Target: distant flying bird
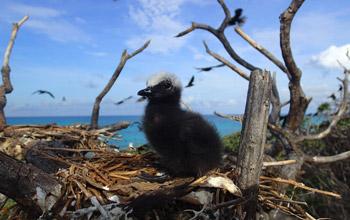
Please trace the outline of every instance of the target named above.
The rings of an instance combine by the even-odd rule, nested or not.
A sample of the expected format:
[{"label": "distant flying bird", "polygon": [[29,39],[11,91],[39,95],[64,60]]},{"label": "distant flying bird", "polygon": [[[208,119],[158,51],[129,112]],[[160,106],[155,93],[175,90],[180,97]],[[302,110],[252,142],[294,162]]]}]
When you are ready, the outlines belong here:
[{"label": "distant flying bird", "polygon": [[132,98],[132,96],[130,96],[122,100],[115,103],[113,104],[118,105],[125,103],[124,102]]},{"label": "distant flying bird", "polygon": [[184,87],[186,88],[194,86],[193,82],[194,82],[195,77],[193,75],[190,80],[186,86]]},{"label": "distant flying bird", "polygon": [[333,93],[329,96],[327,97],[330,98],[333,100],[336,100],[336,97],[334,93]]},{"label": "distant flying bird", "polygon": [[66,101],[66,97],[64,95],[62,98],[63,103],[64,102]]},{"label": "distant flying bird", "polygon": [[246,20],[246,17],[244,16],[242,16],[243,9],[241,8],[239,8],[235,10],[235,15],[232,17],[231,18],[228,23],[229,26],[236,25],[236,24],[240,26],[244,24]]},{"label": "distant flying bird", "polygon": [[199,72],[203,72],[201,71],[207,72],[212,70],[213,68],[217,68],[225,66],[225,64],[221,64],[217,65],[208,67],[198,68],[196,67],[197,70],[199,70]]},{"label": "distant flying bird", "polygon": [[35,94],[40,94],[38,95],[47,94],[54,99],[55,97],[51,92],[44,90],[38,90],[34,92],[33,91],[32,95]]},{"label": "distant flying bird", "polygon": [[338,91],[342,91],[343,90],[343,86],[341,85],[339,85],[339,87]]}]

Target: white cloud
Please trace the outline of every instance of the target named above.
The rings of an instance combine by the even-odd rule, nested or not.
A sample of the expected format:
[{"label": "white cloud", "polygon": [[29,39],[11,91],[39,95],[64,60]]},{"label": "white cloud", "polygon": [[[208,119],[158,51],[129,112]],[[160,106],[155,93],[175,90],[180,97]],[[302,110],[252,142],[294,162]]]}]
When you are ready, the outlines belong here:
[{"label": "white cloud", "polygon": [[347,45],[340,46],[338,47],[333,45],[328,48],[317,55],[313,56],[312,57],[310,62],[315,63],[320,66],[327,69],[332,69],[341,68],[341,67],[338,62],[338,61],[345,65],[349,66],[349,60],[346,56],[347,51],[350,51],[350,44],[345,44]]},{"label": "white cloud", "polygon": [[177,49],[181,47],[185,44],[185,39],[173,38],[177,33],[183,30],[186,26],[176,19],[180,12],[180,8],[184,1],[185,0],[138,0],[139,4],[129,6],[129,15],[136,25],[144,31],[146,32],[145,34],[131,37],[126,43],[128,47],[135,49],[141,46],[146,39],[151,39],[152,42],[148,49],[149,52],[156,53],[166,53]]},{"label": "white cloud", "polygon": [[50,38],[53,40],[61,42],[81,42],[86,43],[90,41],[90,37],[88,35],[75,25],[71,23],[68,21],[61,19],[50,20],[38,19],[33,18],[28,21],[27,27],[31,28],[36,32],[40,33],[45,34]]},{"label": "white cloud", "polygon": [[[14,3],[10,3],[7,7],[6,13],[0,16],[11,22],[19,15],[29,15],[30,19],[27,21],[26,26],[27,27],[38,33],[47,35],[50,39],[61,42],[78,42],[87,43],[91,41],[90,36],[82,30],[79,26],[73,23],[80,23],[75,19],[69,20],[64,17],[67,12],[47,7],[35,6],[24,4]],[[81,19],[79,19],[81,23]]]}]

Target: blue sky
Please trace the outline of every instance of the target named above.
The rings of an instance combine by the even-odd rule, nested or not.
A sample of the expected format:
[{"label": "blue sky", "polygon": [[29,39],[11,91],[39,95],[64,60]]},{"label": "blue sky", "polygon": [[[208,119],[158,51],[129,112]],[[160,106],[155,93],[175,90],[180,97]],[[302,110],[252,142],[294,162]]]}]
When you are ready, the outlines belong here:
[{"label": "blue sky", "polygon": [[[29,0],[25,1],[13,0],[0,0],[0,54],[4,51],[8,42],[11,29],[11,23],[19,20],[25,15],[31,16],[19,32],[10,63],[12,71],[11,76],[14,90],[7,98],[6,112],[8,116],[38,116],[89,115],[95,98],[109,79],[118,63],[123,49],[134,50],[141,46],[146,40],[151,39],[151,45],[144,52],[129,60],[115,85],[105,98],[101,106],[101,115],[119,115],[142,114],[145,103],[136,103],[135,98],[117,107],[113,103],[131,95],[136,96],[137,91],[145,86],[145,82],[150,75],[162,71],[167,71],[177,74],[184,84],[195,74],[195,86],[184,91],[183,98],[194,110],[206,114],[215,111],[227,113],[243,113],[248,83],[227,68],[222,68],[206,73],[199,73],[193,68],[218,64],[205,52],[201,41],[206,40],[210,48],[228,59],[227,54],[216,38],[203,31],[196,31],[180,39],[172,37],[188,27],[191,21],[207,23],[213,26],[218,26],[223,17],[223,13],[216,0],[103,0],[99,1],[87,0]],[[309,110],[313,110],[330,94],[338,89],[336,77],[341,75],[341,71],[336,62],[336,58],[347,64],[344,53],[350,46],[350,2],[346,0],[323,0],[307,0],[297,14],[292,27],[292,47],[294,56],[303,73],[302,83],[307,96],[314,97]],[[225,0],[231,10],[242,7],[248,19],[243,28],[245,32],[280,58],[279,41],[279,16],[291,1],[285,0]],[[288,100],[287,80],[284,74],[243,40],[230,28],[226,33],[236,51],[245,59],[257,66],[276,72],[282,102]],[[48,89],[56,96],[54,100],[47,96],[31,95],[36,89]],[[61,102],[64,95],[68,101]]]}]

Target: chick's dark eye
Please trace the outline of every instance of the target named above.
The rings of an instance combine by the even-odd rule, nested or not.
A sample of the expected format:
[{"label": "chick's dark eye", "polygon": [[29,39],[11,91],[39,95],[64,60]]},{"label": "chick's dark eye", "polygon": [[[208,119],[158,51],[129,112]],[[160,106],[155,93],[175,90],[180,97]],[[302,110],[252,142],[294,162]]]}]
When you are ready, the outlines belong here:
[{"label": "chick's dark eye", "polygon": [[161,86],[165,89],[170,89],[171,87],[171,83],[170,82],[166,82]]}]

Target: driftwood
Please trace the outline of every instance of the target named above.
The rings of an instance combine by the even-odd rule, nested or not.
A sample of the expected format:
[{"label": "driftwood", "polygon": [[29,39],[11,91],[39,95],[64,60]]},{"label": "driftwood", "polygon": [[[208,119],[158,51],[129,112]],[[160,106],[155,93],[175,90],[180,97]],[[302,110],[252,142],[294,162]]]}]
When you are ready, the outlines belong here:
[{"label": "driftwood", "polygon": [[0,193],[1,193],[15,200],[19,204],[26,208],[29,214],[36,217],[40,216],[43,212],[50,211],[55,204],[59,201],[64,191],[64,187],[58,180],[39,169],[29,164],[25,164],[8,156],[0,151]]},{"label": "driftwood", "polygon": [[238,182],[240,188],[243,192],[243,195],[251,198],[251,200],[244,205],[244,210],[246,213],[246,219],[254,219],[256,215],[259,178],[262,168],[263,162],[264,146],[265,146],[268,117],[270,102],[271,87],[272,83],[270,73],[266,71],[255,70],[251,74],[251,75],[248,93],[242,129],[238,157],[238,164],[240,175]]},{"label": "driftwood", "polygon": [[100,104],[101,102],[104,97],[110,90],[119,76],[125,65],[127,61],[136,55],[140,53],[145,49],[147,48],[151,41],[147,41],[143,46],[132,53],[130,55],[125,49],[123,52],[119,63],[112,76],[104,88],[98,96],[96,97],[92,112],[90,125],[91,129],[97,129],[98,127],[98,123]]},{"label": "driftwood", "polygon": [[13,91],[13,87],[11,83],[10,74],[11,69],[10,68],[9,63],[11,54],[17,34],[19,30],[19,29],[29,18],[28,16],[24,16],[18,23],[13,23],[13,28],[11,34],[10,40],[4,54],[4,58],[1,70],[3,84],[0,87],[0,130],[2,130],[6,124],[6,120],[5,116],[4,109],[7,103],[6,97],[6,93],[7,95]]}]

